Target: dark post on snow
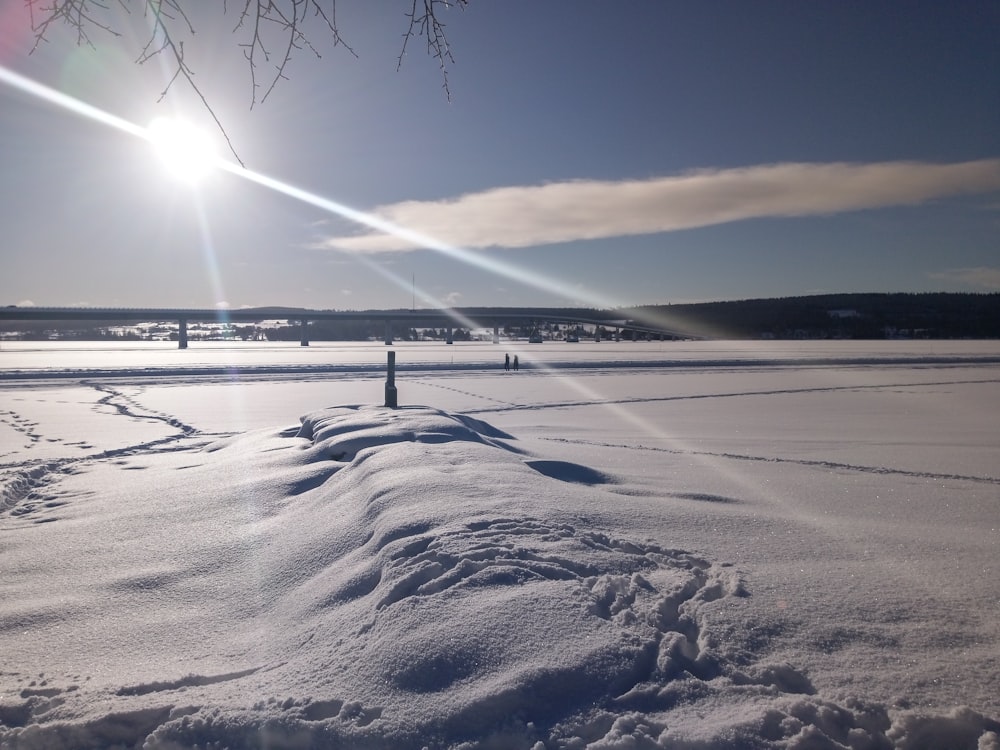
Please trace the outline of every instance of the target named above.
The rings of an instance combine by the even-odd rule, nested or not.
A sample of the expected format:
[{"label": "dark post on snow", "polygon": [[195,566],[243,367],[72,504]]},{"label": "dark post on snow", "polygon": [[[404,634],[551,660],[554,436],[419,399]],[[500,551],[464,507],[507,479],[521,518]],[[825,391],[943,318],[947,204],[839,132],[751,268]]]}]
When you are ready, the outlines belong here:
[{"label": "dark post on snow", "polygon": [[385,406],[391,408],[398,408],[397,393],[397,389],[395,385],[395,351],[387,351],[387,376],[385,386]]}]

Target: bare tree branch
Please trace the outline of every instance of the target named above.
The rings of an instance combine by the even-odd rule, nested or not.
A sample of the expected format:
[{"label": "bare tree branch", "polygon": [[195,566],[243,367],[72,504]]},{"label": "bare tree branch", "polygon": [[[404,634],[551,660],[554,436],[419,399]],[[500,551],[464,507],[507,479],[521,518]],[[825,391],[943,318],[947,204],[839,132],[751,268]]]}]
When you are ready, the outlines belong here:
[{"label": "bare tree branch", "polygon": [[150,36],[137,59],[137,63],[141,65],[162,54],[173,60],[175,64],[174,72],[161,93],[158,101],[162,101],[170,89],[179,78],[183,78],[202,102],[224,137],[231,152],[241,166],[245,166],[235,148],[227,132],[202,91],[193,78],[194,73],[185,61],[183,41],[176,41],[172,31],[172,25],[182,21],[186,25],[188,34],[194,35],[195,30],[189,19],[176,0],[143,0],[146,16],[152,19]]},{"label": "bare tree branch", "polygon": [[[246,58],[250,72],[251,108],[266,100],[281,80],[287,80],[286,72],[296,51],[309,51],[319,60],[323,57],[306,32],[317,25],[334,47],[343,46],[352,56],[358,56],[341,35],[336,20],[336,0],[236,0],[241,6],[233,32],[244,39],[237,43]],[[196,29],[184,9],[194,7],[203,0],[141,0],[152,30],[136,61],[141,65],[158,56],[166,56],[174,69],[160,96],[161,101],[179,79],[197,95],[225,138],[232,153],[242,163],[224,127],[195,78],[195,73],[185,58],[184,38],[196,36]],[[34,51],[47,37],[56,23],[65,23],[76,32],[78,44],[94,47],[90,35],[94,29],[120,38],[121,34],[109,18],[112,12],[110,0],[25,0],[35,38]],[[408,44],[414,36],[426,38],[426,52],[438,62],[446,97],[451,100],[447,69],[454,61],[439,12],[456,6],[464,9],[469,0],[411,0],[411,9],[404,15],[408,21],[397,66],[401,68]],[[116,0],[116,5],[128,15],[135,0]],[[229,14],[228,1],[224,0],[222,13]],[[276,41],[276,53],[272,55],[270,44]]]},{"label": "bare tree branch", "polygon": [[[25,0],[29,13],[30,22],[36,38],[32,52],[42,41],[46,41],[45,36],[51,25],[60,20],[74,28],[77,33],[77,43],[93,47],[87,32],[87,27],[93,27],[118,36],[122,36],[108,25],[97,20],[90,10],[95,6],[102,11],[109,9],[105,4],[96,0]],[[123,0],[118,1],[124,7]],[[45,5],[46,2],[51,2],[51,5]],[[36,20],[36,13],[40,20]]]},{"label": "bare tree branch", "polygon": [[[250,29],[250,39],[240,44],[250,67],[252,96],[251,108],[266,99],[280,80],[286,79],[285,70],[292,58],[294,50],[308,49],[318,60],[323,57],[303,31],[308,25],[310,12],[318,20],[335,47],[342,46],[357,58],[356,52],[342,39],[336,23],[336,0],[330,0],[330,11],[326,10],[320,0],[287,0],[283,3],[272,0],[245,0],[234,32],[245,28]],[[260,63],[270,63],[271,55],[265,42],[267,26],[273,27],[284,38],[281,59],[275,66],[262,96],[258,95],[262,85],[258,79]]]},{"label": "bare tree branch", "polygon": [[446,96],[450,102],[451,96],[448,80],[448,65],[455,63],[445,32],[445,25],[438,16],[438,10],[456,6],[464,9],[469,0],[412,0],[411,10],[406,14],[409,19],[409,25],[403,36],[402,48],[397,63],[397,71],[401,69],[409,41],[414,35],[426,37],[426,52],[437,61],[441,72]]}]

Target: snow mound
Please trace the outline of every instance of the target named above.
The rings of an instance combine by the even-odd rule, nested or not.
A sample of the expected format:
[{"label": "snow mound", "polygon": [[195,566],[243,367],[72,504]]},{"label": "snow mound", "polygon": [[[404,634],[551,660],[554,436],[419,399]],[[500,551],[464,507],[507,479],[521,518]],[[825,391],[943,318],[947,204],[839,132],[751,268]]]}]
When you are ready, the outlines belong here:
[{"label": "snow mound", "polygon": [[[616,480],[588,467],[524,454],[513,437],[477,420],[432,409],[345,406],[308,414],[297,428],[243,434],[201,448],[110,462],[59,480],[67,493],[75,486],[101,488],[59,508],[48,522],[5,525],[5,556],[13,581],[0,623],[8,664],[0,674],[0,746],[11,750],[75,748],[484,748],[780,748],[994,747],[1000,725],[967,709],[945,717],[908,715],[891,719],[887,708],[852,699],[841,706],[821,698],[802,671],[735,648],[712,626],[712,613],[750,596],[736,568],[637,534],[616,523],[626,502],[605,487]],[[57,545],[68,564],[39,573],[37,545]]]}]

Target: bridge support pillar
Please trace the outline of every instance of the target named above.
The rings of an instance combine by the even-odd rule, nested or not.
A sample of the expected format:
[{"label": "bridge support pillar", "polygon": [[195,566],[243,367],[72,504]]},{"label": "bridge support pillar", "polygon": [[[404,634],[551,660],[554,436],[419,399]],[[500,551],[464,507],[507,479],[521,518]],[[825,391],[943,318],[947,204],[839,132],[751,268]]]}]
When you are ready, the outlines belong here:
[{"label": "bridge support pillar", "polygon": [[300,320],[300,346],[306,347],[310,345],[308,337],[308,320],[304,318]]},{"label": "bridge support pillar", "polygon": [[393,345],[392,332],[392,326],[390,320],[385,320],[385,326],[384,341],[385,345]]},{"label": "bridge support pillar", "polygon": [[498,325],[494,325],[493,332],[493,338],[492,340],[493,344],[499,344],[499,329]]},{"label": "bridge support pillar", "polygon": [[446,344],[453,344],[454,339],[453,338],[453,330],[452,326],[448,326],[447,329]]},{"label": "bridge support pillar", "polygon": [[178,338],[178,349],[184,349],[188,348],[187,319],[179,319]]}]

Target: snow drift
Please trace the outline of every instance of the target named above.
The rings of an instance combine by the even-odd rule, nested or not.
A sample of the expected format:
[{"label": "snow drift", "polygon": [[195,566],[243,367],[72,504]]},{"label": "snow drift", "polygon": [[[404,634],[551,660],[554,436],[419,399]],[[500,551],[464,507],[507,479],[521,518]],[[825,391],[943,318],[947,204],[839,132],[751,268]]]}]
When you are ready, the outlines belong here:
[{"label": "snow drift", "polygon": [[752,598],[737,565],[705,558],[635,532],[614,477],[581,465],[525,453],[515,437],[472,418],[423,407],[342,406],[308,414],[297,428],[252,432],[191,448],[188,436],[139,455],[112,455],[43,485],[34,476],[9,485],[0,522],[4,604],[0,616],[0,746],[11,750],[75,748],[531,748],[839,748],[1000,747],[1000,723],[967,708],[942,716],[899,714],[860,698],[838,704],[819,697],[806,673],[739,645],[713,624],[713,614]]}]

